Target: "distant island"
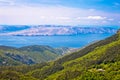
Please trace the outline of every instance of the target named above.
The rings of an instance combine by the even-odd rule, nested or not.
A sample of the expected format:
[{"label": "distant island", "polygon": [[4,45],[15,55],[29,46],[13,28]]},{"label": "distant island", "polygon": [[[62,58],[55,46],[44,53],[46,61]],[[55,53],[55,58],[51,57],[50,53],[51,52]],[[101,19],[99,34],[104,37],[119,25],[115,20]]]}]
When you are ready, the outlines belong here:
[{"label": "distant island", "polygon": [[72,35],[85,34],[89,34],[87,33],[92,34],[96,34],[111,33],[116,33],[117,29],[118,28],[111,27],[107,26],[109,27],[105,27],[97,26],[99,27],[86,26],[82,27],[84,26],[80,27],[82,26],[71,26],[55,25],[33,25],[35,26],[31,25],[0,25],[0,35],[5,35],[3,36],[7,35],[6,36],[10,35],[15,36],[44,36],[59,35]]}]

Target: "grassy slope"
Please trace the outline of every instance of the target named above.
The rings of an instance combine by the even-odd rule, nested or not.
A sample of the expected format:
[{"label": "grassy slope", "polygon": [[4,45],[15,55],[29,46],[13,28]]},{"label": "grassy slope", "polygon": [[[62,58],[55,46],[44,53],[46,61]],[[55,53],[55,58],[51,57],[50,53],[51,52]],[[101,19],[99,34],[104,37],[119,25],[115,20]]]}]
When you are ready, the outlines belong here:
[{"label": "grassy slope", "polygon": [[2,66],[6,65],[10,66],[11,65],[22,65],[22,63],[11,58],[3,54],[6,52],[10,52],[14,53],[19,54],[16,50],[8,49],[0,49],[0,65],[4,65]]},{"label": "grassy slope", "polygon": [[[119,35],[117,34],[109,38],[93,44],[75,53],[73,53],[62,58],[56,61],[51,65],[46,67],[46,68],[36,71],[34,71],[31,75],[34,77],[38,78],[42,80],[42,79],[51,80],[68,80],[73,79],[77,80],[81,79],[82,80],[87,76],[89,76],[86,78],[91,79],[96,79],[95,75],[99,76],[96,78],[100,77],[100,79],[108,79],[120,78],[119,76],[115,77],[115,75],[118,75],[119,73],[119,71],[118,72],[113,69],[114,70],[111,70],[111,74],[107,74],[109,73],[107,71],[115,66],[116,66],[117,70],[119,70],[120,53],[120,42]],[[104,71],[103,73],[99,72],[99,68]],[[106,75],[106,77],[103,77],[101,78],[101,75]],[[105,69],[104,66],[109,66],[109,67]],[[113,75],[114,77],[109,77],[109,75]],[[39,75],[35,76],[36,72]],[[90,75],[91,73],[95,73],[94,74]],[[41,77],[40,76],[40,75],[45,75]],[[95,72],[90,72],[91,70]],[[46,72],[50,72],[48,73],[46,75]],[[117,73],[116,74],[112,73],[113,72]],[[91,76],[95,76],[93,77],[91,78]]]},{"label": "grassy slope", "polygon": [[[23,47],[19,49],[11,47],[5,46],[0,46],[0,65],[10,65],[8,66],[13,65],[17,65],[26,64],[25,61],[28,62],[26,61],[30,59],[32,60],[36,63],[39,63],[48,61],[53,60],[60,56],[61,55],[57,53],[57,52],[58,51],[54,52],[55,49],[51,48],[52,47],[41,46],[37,46],[37,49],[36,46],[33,46]],[[19,57],[22,59],[23,57],[24,61],[20,60]],[[30,50],[30,51],[26,49],[29,48]]]},{"label": "grassy slope", "polygon": [[[61,80],[67,80],[76,78],[77,79],[81,79],[81,80],[86,78],[87,80],[86,76],[89,76],[88,79],[109,79],[107,80],[111,79],[118,78],[120,79],[120,74],[119,76],[120,71],[120,65],[119,67],[120,63],[120,40],[113,42],[104,46],[98,47],[96,49],[84,56],[76,59],[74,60],[68,61],[63,64],[64,68],[64,69],[54,74],[51,75],[46,79],[50,80],[54,79]],[[105,72],[99,72],[99,69],[101,69]],[[98,76],[100,77],[95,77],[97,75]],[[102,78],[99,76],[102,75]],[[110,76],[111,74],[112,76],[112,77]],[[90,77],[93,76],[94,76],[94,77]],[[116,76],[117,74],[118,76]],[[90,75],[87,75],[88,74]]]}]

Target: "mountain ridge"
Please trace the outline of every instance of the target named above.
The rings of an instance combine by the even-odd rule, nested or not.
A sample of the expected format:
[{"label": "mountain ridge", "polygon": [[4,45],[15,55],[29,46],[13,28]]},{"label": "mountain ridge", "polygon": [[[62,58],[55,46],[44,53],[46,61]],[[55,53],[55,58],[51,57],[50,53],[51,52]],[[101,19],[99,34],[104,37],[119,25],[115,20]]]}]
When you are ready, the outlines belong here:
[{"label": "mountain ridge", "polygon": [[6,46],[1,45],[3,46],[0,46],[0,59],[1,57],[0,61],[0,65],[16,65],[27,64],[29,65],[39,63],[48,61],[53,60],[63,55],[68,52],[71,52],[71,48],[62,48],[64,49],[59,48],[55,49],[57,48],[53,48],[49,46],[45,45],[34,45],[26,46],[18,48],[14,47]]},{"label": "mountain ridge", "polygon": [[92,34],[96,34],[111,33],[116,33],[117,29],[118,28],[106,27],[98,27],[100,26],[96,27],[85,27],[71,26],[62,26],[48,25],[39,25],[37,26],[24,26],[20,27],[19,25],[19,27],[15,26],[11,26],[8,28],[12,27],[14,27],[10,29],[14,29],[15,27],[16,31],[14,30],[10,30],[9,32],[9,29],[6,31],[3,29],[0,30],[1,34],[0,35],[4,35],[5,37],[5,35],[20,36],[44,36],[59,35],[72,35],[85,34],[89,34],[87,33]]}]

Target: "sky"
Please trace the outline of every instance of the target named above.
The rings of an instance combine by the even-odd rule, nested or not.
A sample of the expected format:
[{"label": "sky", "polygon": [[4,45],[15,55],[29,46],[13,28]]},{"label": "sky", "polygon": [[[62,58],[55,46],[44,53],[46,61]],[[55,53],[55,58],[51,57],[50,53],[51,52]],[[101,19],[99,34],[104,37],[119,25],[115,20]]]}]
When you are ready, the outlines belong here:
[{"label": "sky", "polygon": [[48,24],[57,25],[120,25],[120,0],[0,0],[0,24],[13,25],[44,25]]}]

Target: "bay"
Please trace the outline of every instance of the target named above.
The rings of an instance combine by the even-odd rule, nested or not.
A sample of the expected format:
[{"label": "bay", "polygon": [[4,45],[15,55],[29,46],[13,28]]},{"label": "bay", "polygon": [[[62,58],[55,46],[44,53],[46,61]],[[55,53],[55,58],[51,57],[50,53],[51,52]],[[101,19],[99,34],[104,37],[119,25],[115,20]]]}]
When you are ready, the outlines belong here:
[{"label": "bay", "polygon": [[0,45],[4,45],[8,46],[19,47],[31,45],[48,45],[52,47],[64,47],[79,48],[85,46],[94,42],[100,40],[104,39],[114,34],[79,34],[79,35],[59,36],[0,36]]}]

